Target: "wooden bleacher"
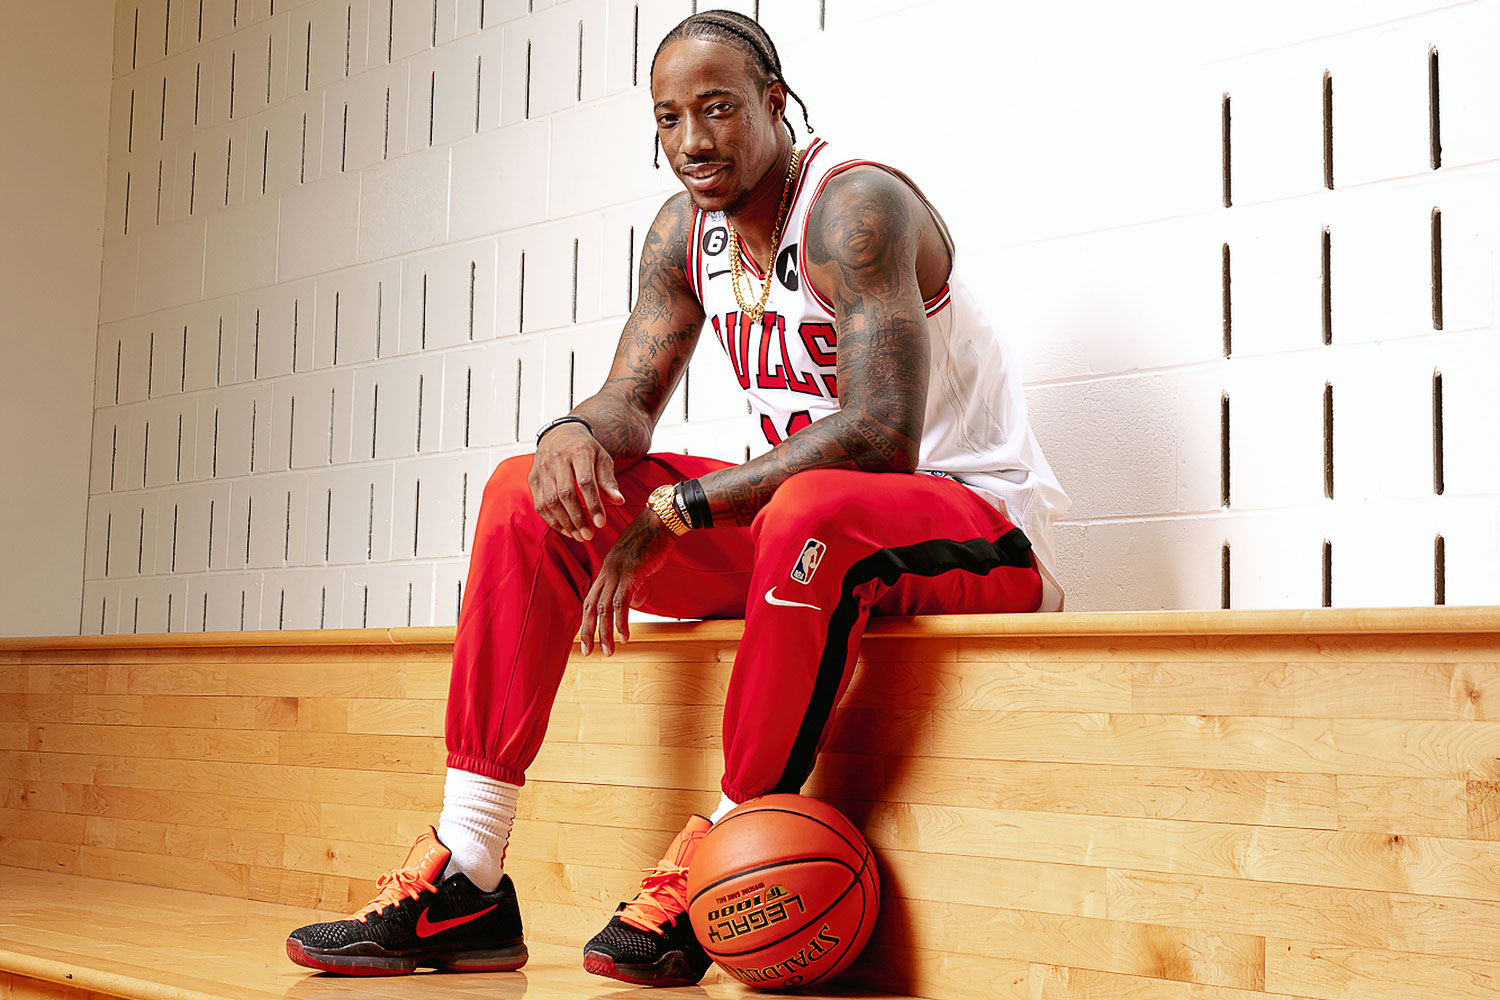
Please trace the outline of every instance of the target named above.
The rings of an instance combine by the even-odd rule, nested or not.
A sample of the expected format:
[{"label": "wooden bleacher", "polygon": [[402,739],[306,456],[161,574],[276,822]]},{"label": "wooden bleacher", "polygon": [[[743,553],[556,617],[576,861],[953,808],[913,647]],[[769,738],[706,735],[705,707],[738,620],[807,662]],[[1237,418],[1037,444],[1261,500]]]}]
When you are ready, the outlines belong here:
[{"label": "wooden bleacher", "polygon": [[[874,939],[847,981],[862,994],[994,1000],[1452,1000],[1500,996],[1500,720],[1500,608],[1419,610],[1088,614],[890,619],[873,624],[833,739],[807,792],[833,800],[864,829],[879,855],[886,899]],[[640,625],[613,659],[573,659],[522,804],[506,865],[517,881],[533,959],[521,976],[415,976],[372,982],[310,976],[285,960],[280,945],[291,926],[358,907],[440,806],[444,754],[441,736],[452,628],[0,639],[0,863],[0,1000],[40,997],[521,997],[645,996],[577,970],[578,951],[690,812],[717,802],[719,710],[741,623]],[[745,996],[741,986],[714,971],[698,997]]]}]

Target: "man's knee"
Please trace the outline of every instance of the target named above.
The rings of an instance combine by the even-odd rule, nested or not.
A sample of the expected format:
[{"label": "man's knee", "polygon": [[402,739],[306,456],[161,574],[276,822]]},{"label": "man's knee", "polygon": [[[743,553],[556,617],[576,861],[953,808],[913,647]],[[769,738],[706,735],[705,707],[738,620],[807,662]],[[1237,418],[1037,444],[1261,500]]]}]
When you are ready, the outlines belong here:
[{"label": "man's knee", "polygon": [[879,503],[880,489],[877,474],[840,469],[814,469],[795,474],[782,483],[770,500],[757,516],[755,526],[757,532],[774,534],[789,530],[797,532],[812,530],[836,531],[839,525],[848,522],[852,510],[864,505]]},{"label": "man's knee", "polygon": [[490,476],[484,488],[478,520],[479,526],[513,524],[518,517],[524,519],[539,518],[535,511],[529,480],[534,455],[526,454],[511,457],[499,463]]}]

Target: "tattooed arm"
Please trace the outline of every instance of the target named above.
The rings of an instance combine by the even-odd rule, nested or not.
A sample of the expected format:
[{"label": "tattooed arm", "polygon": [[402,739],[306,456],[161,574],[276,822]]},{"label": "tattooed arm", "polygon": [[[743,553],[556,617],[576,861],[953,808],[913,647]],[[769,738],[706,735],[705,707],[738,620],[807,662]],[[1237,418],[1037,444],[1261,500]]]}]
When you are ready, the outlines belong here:
[{"label": "tattooed arm", "polygon": [[842,468],[881,472],[913,472],[917,464],[926,403],[930,361],[925,309],[917,278],[916,260],[921,227],[934,224],[907,184],[882,169],[858,167],[833,178],[811,209],[804,251],[810,276],[836,305],[838,411],[808,425],[757,459],[704,476],[702,482],[716,523],[748,525],[782,482],[797,472],[815,468]]},{"label": "tattooed arm", "polygon": [[593,436],[576,423],[565,424],[548,433],[539,446],[529,481],[537,513],[554,529],[576,540],[588,540],[604,522],[603,503],[622,504],[614,472],[647,454],[655,426],[702,330],[704,314],[686,276],[686,261],[693,216],[692,204],[685,191],[666,201],[645,237],[640,258],[637,301],[623,329],[609,376],[601,389],[570,411],[590,424]]}]

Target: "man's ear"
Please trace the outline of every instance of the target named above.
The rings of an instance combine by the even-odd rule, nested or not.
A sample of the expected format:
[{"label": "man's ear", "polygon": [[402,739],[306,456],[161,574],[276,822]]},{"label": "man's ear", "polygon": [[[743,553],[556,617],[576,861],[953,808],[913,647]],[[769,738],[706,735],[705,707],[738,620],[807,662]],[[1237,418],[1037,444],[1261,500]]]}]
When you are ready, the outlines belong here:
[{"label": "man's ear", "polygon": [[779,81],[772,81],[767,85],[766,92],[767,105],[774,122],[778,124],[782,121],[785,115],[788,101],[788,95],[785,85]]}]

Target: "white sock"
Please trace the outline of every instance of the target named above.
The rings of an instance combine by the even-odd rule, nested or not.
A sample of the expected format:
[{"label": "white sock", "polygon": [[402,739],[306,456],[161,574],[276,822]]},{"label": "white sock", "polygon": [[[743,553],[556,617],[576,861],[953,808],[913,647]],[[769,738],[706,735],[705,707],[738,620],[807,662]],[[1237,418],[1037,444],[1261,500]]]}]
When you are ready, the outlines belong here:
[{"label": "white sock", "polygon": [[724,817],[729,812],[738,806],[738,802],[737,804],[721,793],[721,800],[719,805],[709,818],[711,823],[716,823]]},{"label": "white sock", "polygon": [[503,876],[503,860],[516,811],[518,786],[470,772],[449,768],[446,773],[443,807],[438,828],[438,839],[451,851],[450,872],[462,872],[482,891],[493,892]]}]

